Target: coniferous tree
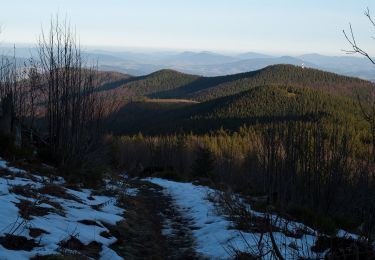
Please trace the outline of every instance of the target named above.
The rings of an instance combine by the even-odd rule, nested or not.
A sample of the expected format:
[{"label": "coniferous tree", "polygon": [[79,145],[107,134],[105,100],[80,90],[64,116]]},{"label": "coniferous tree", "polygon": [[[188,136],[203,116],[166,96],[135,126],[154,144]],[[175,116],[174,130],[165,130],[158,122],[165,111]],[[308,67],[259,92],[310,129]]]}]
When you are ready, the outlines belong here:
[{"label": "coniferous tree", "polygon": [[212,177],[214,168],[214,160],[213,156],[211,152],[208,148],[203,146],[199,146],[197,149],[196,154],[196,158],[192,166],[192,175],[196,177]]}]

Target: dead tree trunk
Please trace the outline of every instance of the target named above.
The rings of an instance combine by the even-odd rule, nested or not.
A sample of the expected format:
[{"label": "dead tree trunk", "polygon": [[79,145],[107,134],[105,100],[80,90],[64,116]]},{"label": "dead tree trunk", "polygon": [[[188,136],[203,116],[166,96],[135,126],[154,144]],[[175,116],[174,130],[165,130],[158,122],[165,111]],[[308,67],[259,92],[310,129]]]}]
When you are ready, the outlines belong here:
[{"label": "dead tree trunk", "polygon": [[11,93],[9,93],[1,100],[0,101],[0,135],[6,136],[10,136],[12,132],[12,97]]}]

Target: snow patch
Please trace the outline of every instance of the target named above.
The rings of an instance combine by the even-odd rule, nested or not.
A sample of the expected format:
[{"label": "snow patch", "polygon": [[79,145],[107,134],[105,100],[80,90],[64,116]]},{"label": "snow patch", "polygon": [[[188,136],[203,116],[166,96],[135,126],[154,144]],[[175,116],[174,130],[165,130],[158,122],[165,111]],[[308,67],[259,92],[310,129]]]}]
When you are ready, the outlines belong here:
[{"label": "snow patch", "polygon": [[[71,236],[78,238],[82,243],[87,244],[93,241],[96,241],[102,244],[101,259],[121,259],[109,246],[117,240],[114,237],[106,238],[99,235],[105,231],[109,231],[100,223],[106,223],[112,225],[123,219],[122,215],[124,210],[116,206],[116,198],[107,196],[91,196],[92,190],[86,189],[79,191],[69,189],[65,189],[66,193],[76,196],[79,200],[71,200],[49,195],[44,195],[48,200],[60,206],[65,214],[58,214],[55,210],[43,216],[32,216],[30,220],[23,219],[20,215],[18,207],[14,204],[26,199],[31,203],[35,203],[39,199],[33,198],[27,198],[19,194],[11,193],[12,186],[21,185],[31,185],[31,187],[37,189],[43,187],[47,177],[29,175],[33,179],[15,177],[11,179],[0,177],[0,237],[10,234],[21,236],[31,239],[29,232],[29,228],[35,228],[43,230],[47,232],[34,239],[39,242],[40,246],[34,248],[30,251],[14,250],[7,249],[0,245],[0,259],[28,259],[37,255],[46,255],[59,253],[59,243]],[[0,159],[0,168],[5,169],[12,173],[25,173],[25,171],[14,167],[9,167],[6,161]],[[50,209],[54,208],[53,205],[42,202],[37,206]],[[99,225],[87,225],[79,222],[83,220],[87,220]],[[65,181],[60,177],[57,182],[62,184]]]},{"label": "snow patch", "polygon": [[25,173],[27,172],[23,170],[18,168],[8,166],[8,163],[2,159],[0,157],[0,169],[5,169],[9,171],[9,172],[16,173]]}]

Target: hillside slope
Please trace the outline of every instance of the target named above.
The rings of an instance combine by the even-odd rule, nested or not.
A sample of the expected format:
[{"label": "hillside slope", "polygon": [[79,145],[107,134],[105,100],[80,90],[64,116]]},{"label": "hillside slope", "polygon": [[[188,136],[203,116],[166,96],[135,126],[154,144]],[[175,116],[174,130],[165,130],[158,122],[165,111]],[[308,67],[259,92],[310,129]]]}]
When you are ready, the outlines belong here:
[{"label": "hillside slope", "polygon": [[204,77],[186,86],[172,90],[159,93],[152,95],[164,98],[182,98],[193,99],[201,101],[211,100],[216,98],[230,95],[242,92],[258,86],[271,85],[289,85],[299,87],[318,89],[323,90],[335,95],[341,96],[354,97],[358,94],[367,96],[374,87],[373,83],[363,80],[339,75],[314,69],[303,69],[299,67],[291,65],[273,65],[257,71],[226,76],[208,78]]},{"label": "hillside slope", "polygon": [[168,91],[185,86],[191,84],[199,78],[199,76],[192,75],[186,74],[171,70],[161,70],[146,76],[134,77],[127,81],[123,82],[123,84],[118,85],[114,88],[103,88],[102,90],[106,91],[110,91],[117,95],[122,95],[126,98],[137,96],[148,96],[157,93],[161,92]]},{"label": "hillside slope", "polygon": [[244,73],[225,76],[213,77],[203,77],[186,74],[171,70],[162,70],[143,77],[135,77],[118,85],[114,88],[102,89],[112,91],[117,95],[122,95],[126,97],[141,96],[147,96],[153,98],[161,98],[190,99],[198,101],[205,101],[242,92],[258,86],[273,85],[289,85],[297,87],[310,88],[323,90],[338,96],[355,97],[358,95],[367,96],[374,88],[375,84],[361,79],[343,76],[336,74],[313,69],[302,69],[301,67],[290,65],[273,65],[260,70]]},{"label": "hillside slope", "polygon": [[136,133],[141,132],[151,134],[155,134],[179,132],[191,132],[204,133],[222,128],[229,130],[235,130],[244,125],[261,124],[267,124],[272,122],[304,120],[305,121],[314,120],[318,118],[338,119],[342,122],[356,122],[352,124],[363,125],[358,106],[354,100],[344,97],[338,97],[319,90],[309,89],[298,87],[276,86],[263,86],[256,87],[244,92],[200,103],[186,105],[182,106],[164,106],[163,109],[155,109],[155,105],[151,106],[141,102],[134,103],[130,106],[123,108],[122,114],[132,114],[131,120],[127,121],[130,117],[123,116],[117,118],[116,127],[116,133]]}]

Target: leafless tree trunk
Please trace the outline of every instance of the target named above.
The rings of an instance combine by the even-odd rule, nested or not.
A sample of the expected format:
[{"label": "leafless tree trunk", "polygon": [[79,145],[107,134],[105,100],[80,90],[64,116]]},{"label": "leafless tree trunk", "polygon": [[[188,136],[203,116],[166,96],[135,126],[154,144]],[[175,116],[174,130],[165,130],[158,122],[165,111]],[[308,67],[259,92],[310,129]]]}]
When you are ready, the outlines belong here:
[{"label": "leafless tree trunk", "polygon": [[56,157],[57,161],[63,165],[73,160],[78,161],[85,161],[97,151],[97,147],[101,140],[102,120],[105,113],[105,106],[104,101],[95,91],[97,71],[95,67],[87,67],[81,52],[79,43],[77,42],[76,35],[67,21],[60,22],[58,17],[51,21],[50,27],[47,33],[43,32],[40,38],[38,51],[40,63],[39,73],[42,77],[44,98],[46,101],[46,116],[48,124],[48,138],[51,150]]}]

